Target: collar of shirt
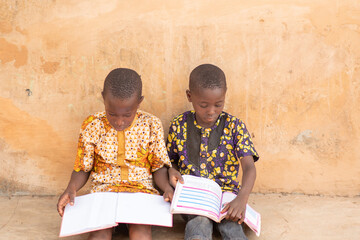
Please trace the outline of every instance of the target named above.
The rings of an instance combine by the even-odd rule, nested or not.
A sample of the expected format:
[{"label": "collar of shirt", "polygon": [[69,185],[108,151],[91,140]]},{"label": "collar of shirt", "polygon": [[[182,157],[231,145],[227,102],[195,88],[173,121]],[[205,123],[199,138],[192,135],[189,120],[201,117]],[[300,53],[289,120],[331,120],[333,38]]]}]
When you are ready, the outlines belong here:
[{"label": "collar of shirt", "polygon": [[215,123],[211,128],[204,128],[199,125],[196,120],[195,115],[195,111],[191,111],[191,114],[193,114],[194,120],[194,125],[199,129],[206,132],[209,132],[213,130],[219,125],[221,118],[221,117],[225,115],[225,114],[223,111],[218,117],[218,118]]}]

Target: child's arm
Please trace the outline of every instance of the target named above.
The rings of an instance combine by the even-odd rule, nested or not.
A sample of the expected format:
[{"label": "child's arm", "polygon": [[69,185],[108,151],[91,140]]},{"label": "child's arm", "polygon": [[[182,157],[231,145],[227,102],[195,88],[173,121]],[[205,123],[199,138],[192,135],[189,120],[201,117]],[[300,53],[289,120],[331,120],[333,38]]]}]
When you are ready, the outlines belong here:
[{"label": "child's arm", "polygon": [[65,206],[69,203],[72,205],[74,204],[74,199],[76,195],[76,192],[84,186],[89,178],[90,172],[78,171],[80,172],[73,171],[71,177],[71,178],[67,187],[63,194],[60,196],[57,205],[57,209],[61,218],[63,215]]},{"label": "child's arm", "polygon": [[154,172],[153,175],[155,183],[164,193],[163,196],[165,201],[169,201],[171,202],[173,197],[174,191],[169,182],[168,173],[168,171],[166,167],[162,167]]},{"label": "child's arm", "polygon": [[226,219],[234,221],[238,221],[239,225],[243,222],[245,217],[246,205],[248,201],[249,196],[253,188],[256,177],[256,170],[254,162],[253,156],[246,156],[240,159],[243,174],[242,177],[242,181],[241,188],[236,198],[232,201],[223,209],[222,213],[227,211]]},{"label": "child's arm", "polygon": [[179,181],[183,184],[184,182],[182,177],[179,171],[178,162],[179,164],[180,157],[178,153],[178,147],[176,143],[177,139],[176,134],[176,130],[178,127],[178,122],[175,120],[173,120],[169,128],[169,131],[166,143],[168,155],[172,163],[172,168],[171,166],[168,170],[169,179],[171,186],[176,187],[177,181]]}]

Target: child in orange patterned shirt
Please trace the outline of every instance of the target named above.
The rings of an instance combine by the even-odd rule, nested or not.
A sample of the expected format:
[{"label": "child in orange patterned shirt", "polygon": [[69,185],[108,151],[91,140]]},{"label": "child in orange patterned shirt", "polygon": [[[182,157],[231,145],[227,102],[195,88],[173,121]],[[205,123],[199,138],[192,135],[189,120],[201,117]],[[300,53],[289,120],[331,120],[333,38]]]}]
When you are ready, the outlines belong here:
[{"label": "child in orange patterned shirt", "polygon": [[[172,167],[165,147],[163,130],[161,122],[158,118],[148,113],[138,110],[140,104],[143,100],[141,78],[134,70],[119,68],[110,72],[105,80],[102,94],[106,111],[89,116],[82,124],[78,145],[78,151],[70,181],[66,189],[59,199],[57,206],[59,214],[63,215],[65,206],[69,203],[73,205],[77,190],[84,186],[90,175],[92,182],[92,192],[110,191],[115,192],[141,192],[155,194],[160,194],[153,186],[153,180],[163,193],[165,201],[172,201],[173,190],[168,181],[167,167]],[[151,239],[151,225],[128,224],[130,239]],[[89,239],[112,239],[112,228],[90,232]]]}]

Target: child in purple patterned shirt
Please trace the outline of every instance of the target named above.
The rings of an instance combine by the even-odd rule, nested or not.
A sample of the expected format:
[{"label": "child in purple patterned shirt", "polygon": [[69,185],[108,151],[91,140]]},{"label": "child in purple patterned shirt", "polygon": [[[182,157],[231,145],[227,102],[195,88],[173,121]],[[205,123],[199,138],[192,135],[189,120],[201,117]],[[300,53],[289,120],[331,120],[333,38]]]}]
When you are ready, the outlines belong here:
[{"label": "child in purple patterned shirt", "polygon": [[[174,165],[169,170],[169,178],[174,188],[177,181],[183,182],[181,175],[194,175],[211,179],[218,183],[223,191],[228,191],[237,194],[236,198],[225,206],[223,212],[227,212],[226,218],[216,225],[223,239],[246,239],[241,224],[245,217],[246,204],[253,187],[256,176],[256,171],[254,163],[259,157],[254,147],[245,125],[241,120],[223,111],[227,89],[225,75],[221,69],[211,64],[204,64],[195,68],[190,75],[189,88],[186,92],[188,101],[192,103],[194,110],[183,113],[174,118],[170,126],[167,142],[167,148],[170,159]],[[185,239],[212,239],[213,221],[203,216],[188,215],[184,216],[187,221],[185,232]],[[242,169],[242,183],[238,182],[239,161]]]}]

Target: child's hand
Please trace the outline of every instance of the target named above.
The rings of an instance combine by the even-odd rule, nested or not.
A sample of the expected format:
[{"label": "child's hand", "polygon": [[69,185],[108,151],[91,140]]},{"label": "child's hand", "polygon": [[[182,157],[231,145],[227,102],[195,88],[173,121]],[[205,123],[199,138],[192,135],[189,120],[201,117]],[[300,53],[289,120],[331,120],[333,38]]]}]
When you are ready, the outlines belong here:
[{"label": "child's hand", "polygon": [[170,184],[175,188],[177,183],[177,181],[181,181],[179,182],[183,184],[184,182],[184,181],[179,171],[178,171],[174,168],[172,167],[168,169],[169,179]]},{"label": "child's hand", "polygon": [[164,191],[163,196],[163,197],[166,202],[171,202],[173,198],[174,193],[174,189],[170,186]]},{"label": "child's hand", "polygon": [[74,205],[74,199],[76,195],[76,193],[75,189],[71,189],[67,188],[64,192],[59,198],[57,205],[57,209],[60,216],[62,217],[64,213],[64,209],[67,204],[70,203],[70,205]]},{"label": "child's hand", "polygon": [[227,212],[226,216],[225,218],[232,221],[237,221],[239,225],[240,224],[244,221],[246,209],[247,197],[243,196],[239,193],[239,195],[229,203],[227,203],[223,210],[220,212],[223,213]]}]

